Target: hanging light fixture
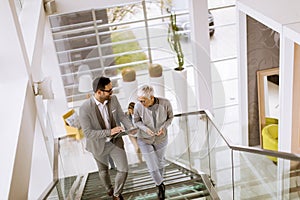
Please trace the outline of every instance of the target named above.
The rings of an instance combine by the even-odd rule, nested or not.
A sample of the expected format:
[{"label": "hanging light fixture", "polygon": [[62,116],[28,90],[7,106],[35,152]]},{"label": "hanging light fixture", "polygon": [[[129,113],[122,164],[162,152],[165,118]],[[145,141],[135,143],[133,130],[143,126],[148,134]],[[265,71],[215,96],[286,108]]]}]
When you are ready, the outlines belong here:
[{"label": "hanging light fixture", "polygon": [[81,64],[78,69],[78,76],[77,74],[78,82],[78,91],[84,93],[92,91],[92,73],[91,73],[88,65],[86,64]]}]

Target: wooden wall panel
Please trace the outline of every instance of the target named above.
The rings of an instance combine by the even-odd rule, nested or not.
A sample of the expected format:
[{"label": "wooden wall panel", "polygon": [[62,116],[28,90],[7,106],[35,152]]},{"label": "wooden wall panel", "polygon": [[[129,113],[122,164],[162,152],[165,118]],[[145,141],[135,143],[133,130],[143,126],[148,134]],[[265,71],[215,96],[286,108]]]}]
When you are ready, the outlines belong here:
[{"label": "wooden wall panel", "polygon": [[294,54],[294,68],[293,87],[293,107],[292,120],[293,118],[292,125],[292,149],[291,149],[293,153],[300,153],[300,47],[299,45],[295,43]]}]

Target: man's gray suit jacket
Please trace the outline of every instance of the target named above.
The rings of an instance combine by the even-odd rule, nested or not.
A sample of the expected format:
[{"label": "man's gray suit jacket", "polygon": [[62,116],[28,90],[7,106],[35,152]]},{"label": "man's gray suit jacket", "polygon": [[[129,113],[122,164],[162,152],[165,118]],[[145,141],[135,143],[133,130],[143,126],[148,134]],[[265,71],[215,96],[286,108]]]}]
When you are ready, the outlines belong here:
[{"label": "man's gray suit jacket", "polygon": [[[124,111],[122,109],[116,96],[112,95],[110,100],[108,101],[107,105],[109,117],[109,120],[111,127],[110,129],[106,129],[105,123],[97,106],[93,96],[89,99],[84,102],[80,108],[79,113],[79,117],[81,126],[84,134],[86,138],[86,149],[90,152],[95,156],[100,156],[104,149],[106,138],[110,136],[111,132],[111,129],[122,123],[126,129],[130,129],[133,126],[128,117],[124,115]],[[123,138],[119,137],[114,142],[114,144],[121,148],[124,148]]]}]

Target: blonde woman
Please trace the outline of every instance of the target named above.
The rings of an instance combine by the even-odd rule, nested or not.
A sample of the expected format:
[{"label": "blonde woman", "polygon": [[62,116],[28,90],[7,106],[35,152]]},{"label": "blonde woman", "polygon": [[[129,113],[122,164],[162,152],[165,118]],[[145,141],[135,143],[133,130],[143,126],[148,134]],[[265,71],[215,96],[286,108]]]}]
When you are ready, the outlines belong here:
[{"label": "blonde woman", "polygon": [[[129,135],[129,137],[133,145],[134,145],[135,151],[137,155],[139,163],[143,162],[142,157],[141,151],[138,145],[137,141],[137,137],[133,136],[134,135]],[[132,121],[133,121],[134,108],[135,104],[134,102],[130,102],[128,106],[128,110],[125,114],[127,115],[131,122]]]}]

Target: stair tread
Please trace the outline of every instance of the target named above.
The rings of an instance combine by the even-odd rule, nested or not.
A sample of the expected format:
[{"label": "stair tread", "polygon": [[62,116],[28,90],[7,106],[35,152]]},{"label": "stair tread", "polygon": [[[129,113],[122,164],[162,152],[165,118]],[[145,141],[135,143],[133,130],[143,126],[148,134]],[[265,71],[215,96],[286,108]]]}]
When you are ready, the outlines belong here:
[{"label": "stair tread", "polygon": [[[166,194],[166,199],[187,199],[199,198],[209,196],[208,192],[202,182],[201,176],[195,173],[181,167],[173,163],[169,163],[165,168],[165,176]],[[140,165],[131,167],[122,193],[125,199],[157,199],[157,189],[146,167],[145,163],[141,163]],[[101,184],[98,174],[98,172],[93,172],[89,174],[83,194],[82,199],[110,199],[107,195]],[[113,181],[116,173],[115,170],[111,170],[111,178]]]}]

